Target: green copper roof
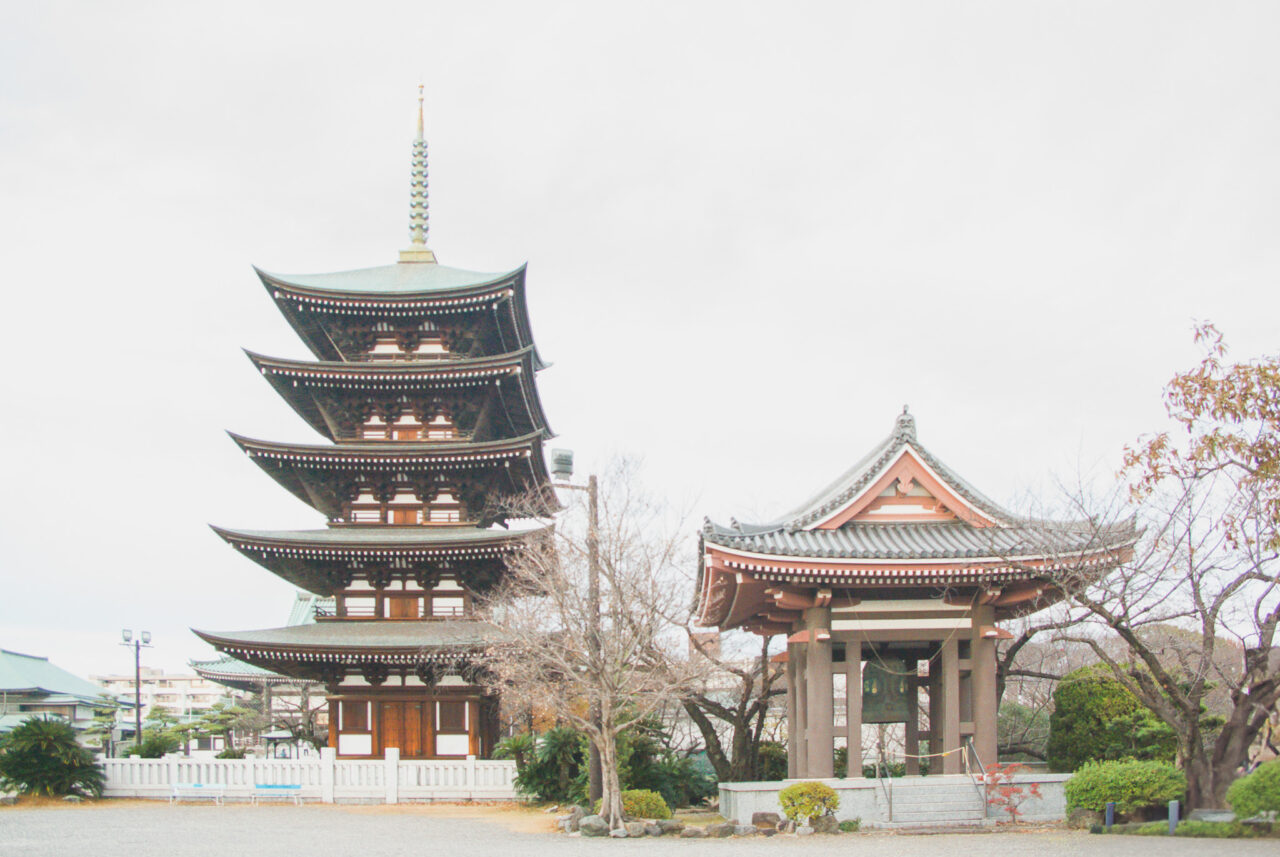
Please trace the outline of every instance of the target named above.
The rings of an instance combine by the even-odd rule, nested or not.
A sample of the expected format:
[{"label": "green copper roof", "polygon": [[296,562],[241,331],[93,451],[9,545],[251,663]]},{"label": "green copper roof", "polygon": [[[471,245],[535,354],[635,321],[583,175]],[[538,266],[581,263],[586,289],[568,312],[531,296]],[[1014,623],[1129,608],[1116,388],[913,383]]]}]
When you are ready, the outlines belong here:
[{"label": "green copper roof", "polygon": [[12,693],[33,691],[65,695],[88,701],[97,701],[103,696],[111,696],[106,689],[50,663],[47,657],[39,657],[0,649],[0,691]]},{"label": "green copper roof", "polygon": [[486,622],[469,620],[440,621],[337,621],[250,631],[218,633],[195,630],[196,634],[220,650],[249,651],[264,649],[351,650],[416,650],[424,648],[451,647],[465,648],[486,645],[503,640],[506,636],[498,627]]},{"label": "green copper roof", "polygon": [[295,275],[270,273],[257,268],[255,270],[263,280],[288,286],[341,293],[348,292],[377,293],[416,293],[469,288],[501,282],[520,273],[521,268],[505,273],[486,273],[469,271],[428,262],[403,262],[395,264],[337,272]]},{"label": "green copper roof", "polygon": [[534,532],[546,532],[547,527],[525,528],[515,530],[498,527],[482,528],[473,526],[383,526],[366,525],[339,527],[321,530],[245,530],[211,527],[218,535],[227,540],[260,543],[277,543],[289,545],[312,545],[337,548],[423,548],[515,543]]}]

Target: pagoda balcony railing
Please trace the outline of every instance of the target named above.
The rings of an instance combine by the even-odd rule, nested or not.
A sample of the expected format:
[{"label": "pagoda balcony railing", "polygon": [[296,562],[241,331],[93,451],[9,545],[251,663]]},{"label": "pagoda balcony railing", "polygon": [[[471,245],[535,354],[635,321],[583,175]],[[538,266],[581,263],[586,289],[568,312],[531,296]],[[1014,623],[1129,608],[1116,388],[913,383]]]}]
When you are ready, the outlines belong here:
[{"label": "pagoda balcony railing", "polygon": [[315,619],[320,622],[329,621],[441,621],[468,617],[469,614],[465,607],[438,607],[433,610],[431,615],[421,616],[395,617],[378,616],[373,605],[348,605],[341,617],[334,608],[324,607],[316,607],[314,613]]}]

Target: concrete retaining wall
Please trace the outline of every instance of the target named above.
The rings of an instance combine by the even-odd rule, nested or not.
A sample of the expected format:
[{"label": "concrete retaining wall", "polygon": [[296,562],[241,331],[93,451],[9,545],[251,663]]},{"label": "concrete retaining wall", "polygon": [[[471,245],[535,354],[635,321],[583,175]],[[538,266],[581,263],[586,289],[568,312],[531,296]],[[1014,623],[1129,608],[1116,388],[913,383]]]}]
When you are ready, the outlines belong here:
[{"label": "concrete retaining wall", "polygon": [[[841,820],[857,818],[868,824],[889,822],[886,794],[875,779],[853,778],[818,780],[834,788],[841,802],[835,817]],[[781,812],[777,792],[798,780],[767,782],[721,783],[719,787],[721,815],[747,824],[754,812]],[[1021,806],[1021,820],[1047,822],[1064,820],[1066,812],[1064,785],[1071,774],[1030,773],[1017,776],[1013,784],[1025,786],[1037,785],[1041,798],[1028,798]],[[959,777],[896,777],[884,784],[890,789],[895,784],[920,788],[931,785],[953,785]],[[988,808],[986,816],[997,821],[1008,820],[1007,814]]]}]

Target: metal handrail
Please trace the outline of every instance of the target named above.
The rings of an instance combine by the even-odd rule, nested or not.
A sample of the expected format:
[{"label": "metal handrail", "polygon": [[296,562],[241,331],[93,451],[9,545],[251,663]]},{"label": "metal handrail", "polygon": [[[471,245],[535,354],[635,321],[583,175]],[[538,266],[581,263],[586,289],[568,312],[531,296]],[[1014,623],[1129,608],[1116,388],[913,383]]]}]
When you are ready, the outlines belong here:
[{"label": "metal handrail", "polygon": [[879,758],[876,764],[876,779],[881,791],[884,793],[888,811],[888,821],[893,822],[892,778],[889,773],[887,759],[881,747],[879,754]]},{"label": "metal handrail", "polygon": [[[971,736],[965,738],[964,749],[962,753],[965,769],[973,784],[981,805],[985,811],[987,804],[987,795],[985,769]],[[976,765],[976,774],[973,770]]]}]

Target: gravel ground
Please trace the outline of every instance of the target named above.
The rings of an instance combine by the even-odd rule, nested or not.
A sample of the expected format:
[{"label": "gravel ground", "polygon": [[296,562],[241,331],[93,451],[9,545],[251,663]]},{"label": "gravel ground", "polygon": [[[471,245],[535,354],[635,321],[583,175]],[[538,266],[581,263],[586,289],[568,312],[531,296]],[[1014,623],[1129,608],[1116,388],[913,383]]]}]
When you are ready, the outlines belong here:
[{"label": "gravel ground", "polygon": [[711,840],[653,839],[611,841],[533,832],[549,822],[523,813],[484,816],[440,807],[245,806],[169,805],[132,802],[78,807],[0,808],[0,857],[49,857],[76,854],[98,857],[242,857],[294,855],[360,857],[494,855],[498,857],[527,857],[614,853],[661,855],[721,854],[810,855],[855,851],[858,857],[954,857],[971,854],[998,854],[1002,857],[1074,855],[1116,855],[1120,857],[1171,857],[1206,854],[1277,855],[1276,841],[1170,839],[1124,836],[1103,837],[1074,832],[901,835],[878,833],[852,835]]}]

